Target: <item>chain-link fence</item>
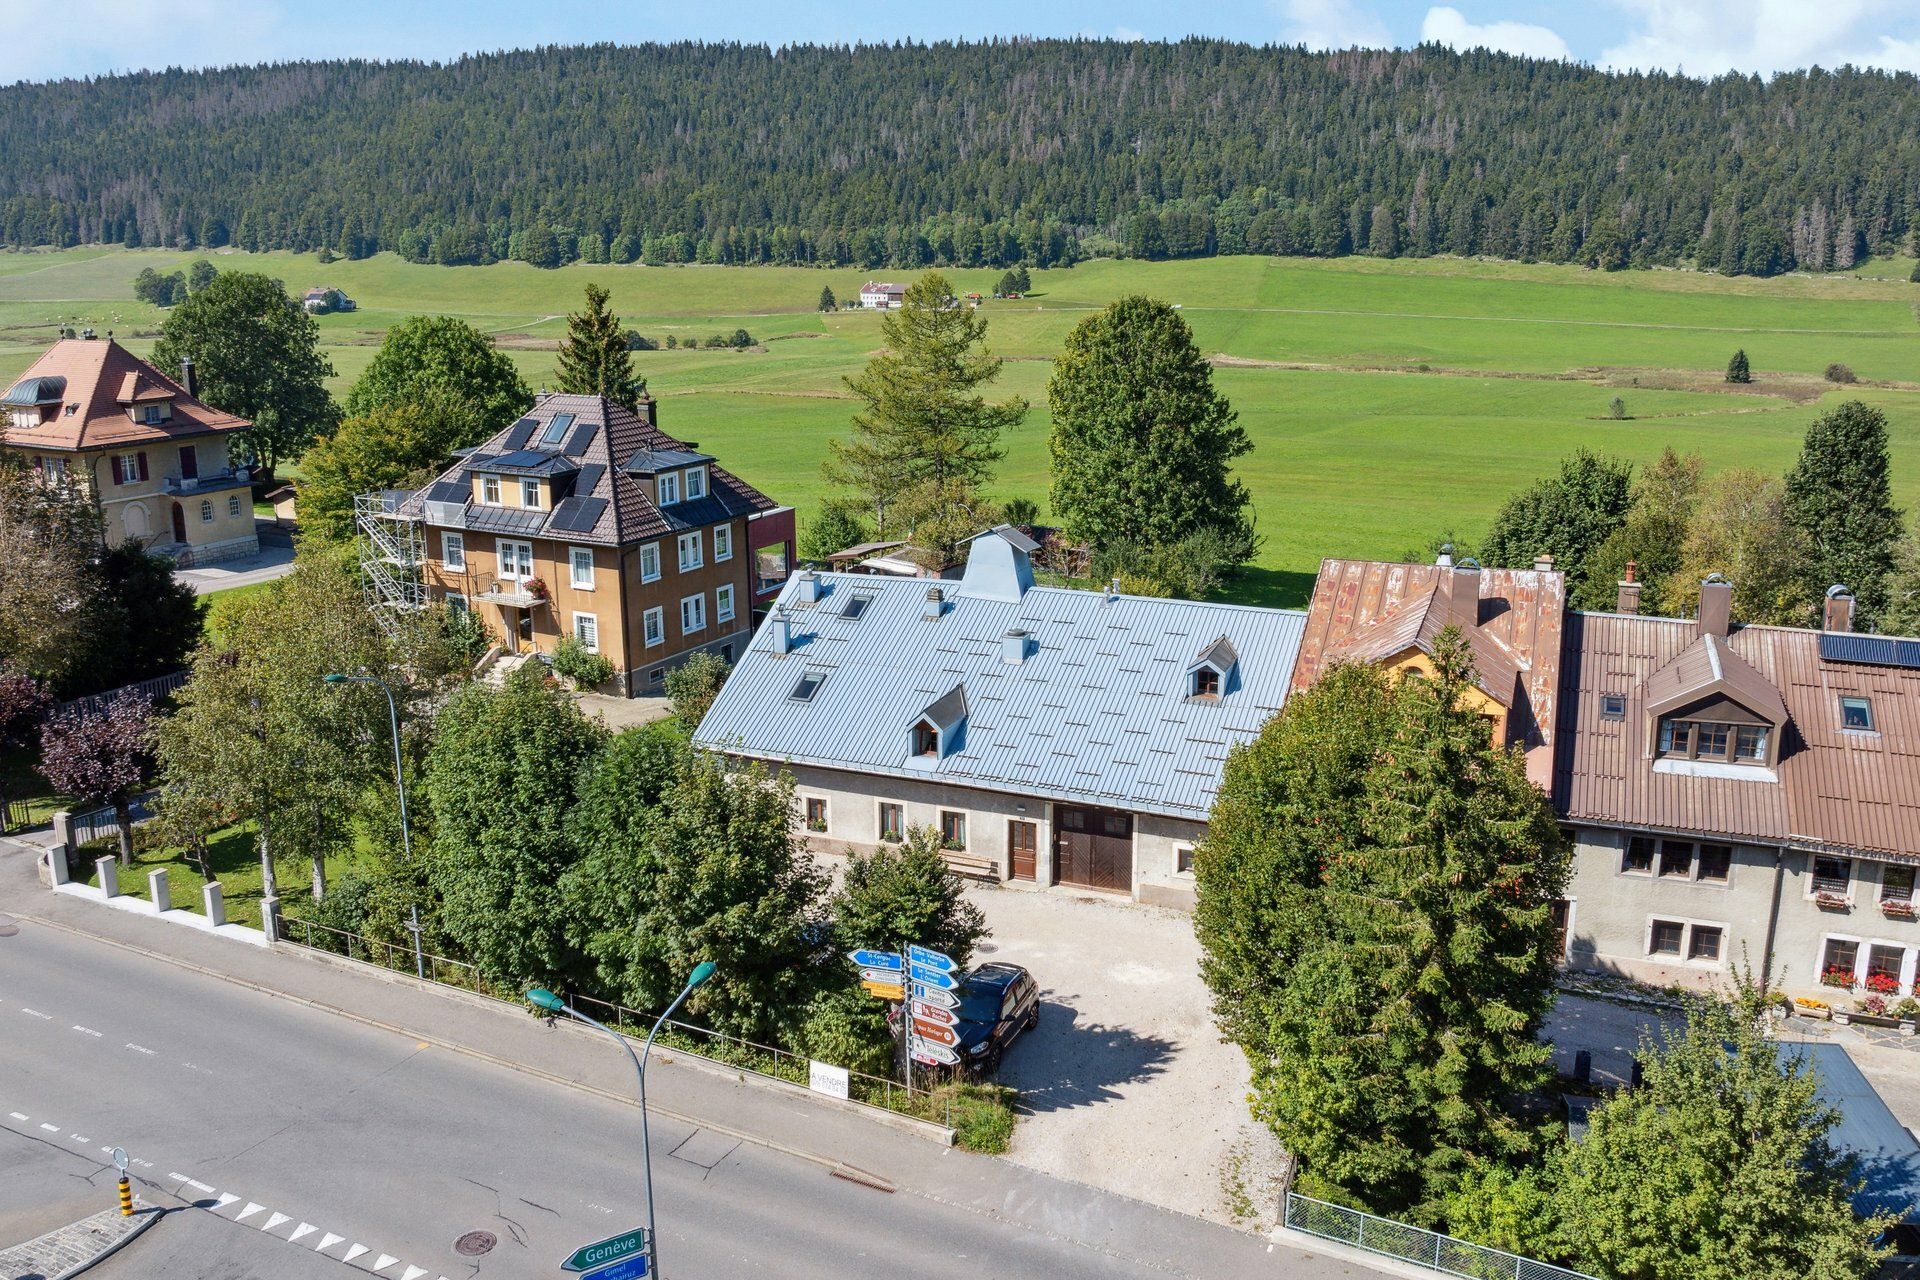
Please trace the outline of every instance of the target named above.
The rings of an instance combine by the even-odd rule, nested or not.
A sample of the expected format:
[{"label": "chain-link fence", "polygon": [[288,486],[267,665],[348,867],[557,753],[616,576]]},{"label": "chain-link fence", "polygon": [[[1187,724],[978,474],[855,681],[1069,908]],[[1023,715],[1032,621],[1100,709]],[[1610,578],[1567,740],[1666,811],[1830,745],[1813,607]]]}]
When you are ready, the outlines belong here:
[{"label": "chain-link fence", "polygon": [[1461,1240],[1424,1229],[1288,1192],[1285,1207],[1285,1224],[1289,1228],[1469,1280],[1596,1280],[1589,1275]]}]

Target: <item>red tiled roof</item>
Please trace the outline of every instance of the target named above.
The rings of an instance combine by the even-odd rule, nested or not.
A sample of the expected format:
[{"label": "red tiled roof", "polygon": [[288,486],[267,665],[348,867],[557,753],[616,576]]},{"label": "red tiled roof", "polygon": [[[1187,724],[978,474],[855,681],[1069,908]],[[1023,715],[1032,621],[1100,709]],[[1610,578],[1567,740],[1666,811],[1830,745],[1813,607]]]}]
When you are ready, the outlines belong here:
[{"label": "red tiled roof", "polygon": [[[1634,615],[1569,613],[1560,707],[1561,743],[1552,793],[1563,815],[1571,820],[1920,857],[1920,671],[1822,659],[1817,630],[1755,626],[1738,629],[1726,640],[1700,636],[1695,621]],[[1757,768],[1752,776],[1696,776],[1655,770],[1651,753],[1650,708],[1690,695],[1682,687],[1689,672],[1697,678],[1710,650],[1730,659],[1721,669],[1740,673],[1722,683],[1728,696],[1765,714],[1768,693],[1788,721],[1773,782]],[[1842,695],[1864,695],[1872,702],[1875,732],[1843,731],[1839,701]],[[1626,698],[1624,720],[1602,720],[1599,705],[1603,693]]]},{"label": "red tiled roof", "polygon": [[[35,378],[64,378],[66,391],[52,419],[32,428],[5,427],[5,443],[11,447],[63,451],[75,451],[172,440],[201,435],[244,430],[252,425],[248,420],[217,410],[186,394],[180,384],[110,339],[63,339],[55,343],[13,385]],[[173,413],[169,421],[154,425],[132,420],[126,408],[129,404],[171,397]]]}]

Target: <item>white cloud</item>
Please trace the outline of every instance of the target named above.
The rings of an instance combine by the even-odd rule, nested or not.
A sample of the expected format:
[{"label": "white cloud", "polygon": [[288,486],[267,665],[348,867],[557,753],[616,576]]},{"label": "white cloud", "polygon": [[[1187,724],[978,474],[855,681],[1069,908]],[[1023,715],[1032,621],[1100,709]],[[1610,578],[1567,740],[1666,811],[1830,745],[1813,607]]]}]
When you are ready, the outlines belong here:
[{"label": "white cloud", "polygon": [[178,65],[203,66],[288,57],[278,38],[284,24],[279,7],[268,2],[241,8],[214,0],[63,0],[55,21],[46,6],[13,0],[0,0],[0,84]]},{"label": "white cloud", "polygon": [[1118,26],[1113,30],[1112,39],[1124,42],[1135,42],[1144,40],[1145,36],[1140,30],[1125,26]]},{"label": "white cloud", "polygon": [[1456,50],[1483,48],[1514,54],[1546,59],[1571,59],[1571,52],[1567,44],[1555,31],[1543,26],[1511,21],[1496,21],[1483,24],[1473,24],[1458,9],[1447,6],[1429,8],[1422,24],[1421,42],[1437,43]]},{"label": "white cloud", "polygon": [[[1618,69],[1682,69],[1694,75],[1713,75],[1731,71],[1765,74],[1817,65],[1831,68],[1844,64],[1920,71],[1920,25],[1908,0],[1708,0],[1612,0],[1633,21],[1630,35],[1600,55],[1598,65]],[[1906,28],[1907,35],[1885,33],[1888,24]],[[1877,33],[1866,30],[1870,25],[1883,28]]]},{"label": "white cloud", "polygon": [[1354,47],[1387,48],[1394,44],[1391,34],[1376,14],[1347,0],[1278,0],[1277,7],[1285,21],[1284,38],[1287,42],[1303,44],[1312,49],[1342,49]]}]

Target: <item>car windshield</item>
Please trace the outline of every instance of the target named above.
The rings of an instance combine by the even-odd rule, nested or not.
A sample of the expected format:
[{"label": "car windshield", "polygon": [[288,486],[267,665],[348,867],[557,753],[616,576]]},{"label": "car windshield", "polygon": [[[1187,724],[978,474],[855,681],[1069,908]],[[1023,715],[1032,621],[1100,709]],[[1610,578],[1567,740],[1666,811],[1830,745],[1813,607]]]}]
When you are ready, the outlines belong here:
[{"label": "car windshield", "polygon": [[978,1023],[993,1023],[999,1020],[1002,1000],[1002,988],[996,987],[967,985],[961,988],[958,1015],[964,1021]]}]

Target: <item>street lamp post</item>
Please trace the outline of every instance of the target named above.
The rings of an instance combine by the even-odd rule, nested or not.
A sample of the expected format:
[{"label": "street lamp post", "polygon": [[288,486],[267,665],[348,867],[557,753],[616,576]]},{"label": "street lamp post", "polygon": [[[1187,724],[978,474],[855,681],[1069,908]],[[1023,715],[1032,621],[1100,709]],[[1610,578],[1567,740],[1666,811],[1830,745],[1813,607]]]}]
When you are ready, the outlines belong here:
[{"label": "street lamp post", "polygon": [[643,1168],[647,1207],[648,1277],[658,1277],[657,1239],[650,1159],[650,1146],[644,1070],[655,1038],[659,1030],[692,992],[713,976],[717,967],[712,961],[704,961],[695,967],[685,986],[655,1022],[647,1037],[640,1055],[634,1055],[628,1038],[573,1008],[551,991],[541,988],[531,988],[525,994],[529,1002],[550,1013],[562,1013],[612,1036],[627,1054],[636,1071],[642,1126]]},{"label": "street lamp post", "polygon": [[392,690],[384,680],[371,675],[352,675],[332,673],[322,676],[324,683],[333,685],[348,684],[374,684],[381,687],[389,704],[392,743],[403,843],[403,853],[410,862],[410,836],[397,717],[397,705]]}]

